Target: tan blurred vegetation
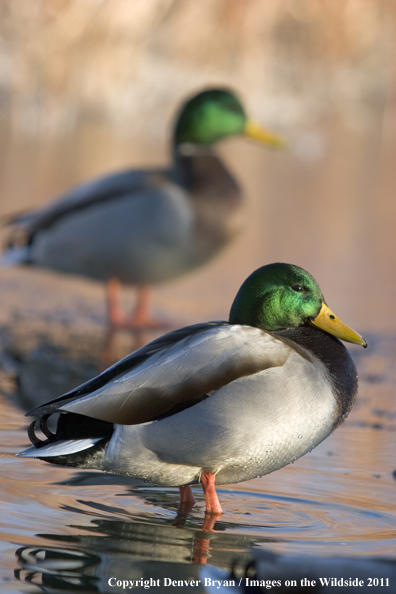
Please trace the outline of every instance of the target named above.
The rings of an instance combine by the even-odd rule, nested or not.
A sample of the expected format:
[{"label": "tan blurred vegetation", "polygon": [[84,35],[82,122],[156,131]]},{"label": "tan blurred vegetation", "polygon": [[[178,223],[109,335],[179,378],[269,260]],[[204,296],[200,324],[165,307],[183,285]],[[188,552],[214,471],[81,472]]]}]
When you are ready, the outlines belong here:
[{"label": "tan blurred vegetation", "polygon": [[389,0],[132,0],[0,0],[0,114],[14,134],[58,135],[70,131],[84,118],[99,119],[132,134],[144,131],[154,137],[164,135],[164,127],[180,98],[201,87],[213,84],[231,85],[247,96],[249,107],[263,120],[288,129],[333,113],[340,114],[355,126],[363,126],[378,98],[382,99],[389,74],[389,63],[394,59],[395,3]]}]

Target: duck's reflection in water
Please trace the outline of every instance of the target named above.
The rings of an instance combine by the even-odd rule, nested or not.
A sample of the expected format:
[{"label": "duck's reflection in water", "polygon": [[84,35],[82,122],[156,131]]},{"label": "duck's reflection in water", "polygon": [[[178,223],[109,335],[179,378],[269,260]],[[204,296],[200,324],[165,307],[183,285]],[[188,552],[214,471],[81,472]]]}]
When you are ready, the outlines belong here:
[{"label": "duck's reflection in water", "polygon": [[205,565],[191,564],[181,561],[147,560],[125,551],[99,550],[95,553],[80,549],[49,547],[24,547],[17,550],[19,568],[15,572],[15,578],[35,585],[48,594],[81,591],[85,592],[116,593],[130,591],[141,592],[149,590],[184,593],[193,590],[199,594],[216,592],[232,594],[257,593],[268,591],[284,594],[292,589],[296,594],[310,592],[314,594],[328,589],[334,592],[343,592],[346,587],[358,587],[360,592],[369,593],[383,587],[389,588],[396,578],[396,564],[393,558],[359,557],[339,557],[325,558],[303,555],[277,555],[268,551],[252,550],[248,559],[243,556],[235,557],[230,571]]},{"label": "duck's reflection in water", "polygon": [[[132,583],[134,591],[146,591],[150,586],[158,592],[174,591],[172,584],[177,581],[177,592],[181,593],[194,587],[194,592],[212,592],[214,580],[218,580],[216,587],[217,593],[223,580],[229,580],[231,566],[238,558],[238,563],[246,564],[250,557],[249,548],[258,541],[247,536],[225,532],[228,524],[214,521],[214,531],[208,532],[196,525],[200,520],[179,513],[176,518],[164,519],[126,517],[124,521],[106,517],[95,517],[88,526],[72,526],[77,533],[60,535],[48,534],[37,534],[41,541],[37,547],[31,546],[18,549],[16,553],[19,567],[15,573],[17,579],[39,586],[45,592],[83,591],[88,592],[126,592]],[[79,501],[86,507],[84,513],[122,513],[126,516],[125,510],[107,507],[97,503]],[[52,546],[41,546],[42,538],[57,542]],[[148,491],[147,498],[158,500],[158,494]],[[232,594],[232,584],[229,585],[225,591]],[[81,509],[74,508],[68,510],[81,513]],[[188,585],[192,580],[197,583]]]},{"label": "duck's reflection in water", "polygon": [[237,582],[230,572],[212,567],[175,562],[163,562],[134,559],[127,554],[119,554],[116,558],[109,553],[96,555],[72,549],[23,547],[16,552],[20,569],[15,570],[15,577],[19,580],[38,586],[46,594],[63,592],[108,593],[116,594],[129,591],[138,592],[154,591],[158,593],[176,591],[181,594],[192,590],[199,594],[216,592],[239,593],[244,592],[237,587]]},{"label": "duck's reflection in water", "polygon": [[[37,544],[17,549],[18,568],[15,572],[16,578],[47,593],[64,594],[75,591],[108,593],[154,591],[159,593],[176,591],[181,594],[192,589],[198,593],[226,592],[230,594],[267,591],[265,584],[275,582],[281,586],[271,586],[271,591],[282,593],[290,590],[285,580],[296,582],[295,592],[306,592],[306,586],[300,588],[301,579],[315,580],[319,590],[312,587],[312,594],[323,589],[319,584],[319,578],[340,579],[350,575],[365,581],[358,591],[368,591],[369,578],[385,581],[396,580],[396,565],[394,559],[358,555],[354,557],[315,557],[310,554],[280,555],[261,549],[261,545],[277,548],[288,540],[287,534],[281,539],[268,536],[275,526],[261,526],[266,538],[247,533],[253,526],[239,522],[234,524],[214,517],[208,525],[199,512],[174,514],[177,507],[177,490],[152,488],[137,481],[130,492],[156,508],[158,513],[140,511],[136,503],[131,513],[124,507],[106,505],[97,500],[77,500],[74,506],[63,506],[63,512],[70,512],[75,517],[73,524],[66,527],[63,534],[37,534]],[[101,474],[80,472],[75,475],[68,484],[87,486],[94,484],[102,485],[112,478]],[[113,481],[126,485],[126,477],[112,477]],[[264,585],[255,589],[254,580]],[[344,591],[337,586],[334,591]]]}]

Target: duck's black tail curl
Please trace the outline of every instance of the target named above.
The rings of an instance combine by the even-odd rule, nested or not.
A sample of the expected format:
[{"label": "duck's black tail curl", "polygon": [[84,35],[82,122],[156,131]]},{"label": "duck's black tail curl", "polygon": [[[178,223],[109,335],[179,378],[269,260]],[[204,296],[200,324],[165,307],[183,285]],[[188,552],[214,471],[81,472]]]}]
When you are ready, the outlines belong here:
[{"label": "duck's black tail curl", "polygon": [[[92,463],[92,459],[100,454],[113,433],[114,427],[112,423],[73,413],[60,413],[57,422],[55,434],[48,428],[48,421],[53,415],[47,413],[31,423],[28,429],[28,435],[33,446],[20,453],[19,456],[26,457],[35,457],[53,463],[67,466],[90,467]],[[38,426],[40,430],[47,439],[40,439],[36,433]]]}]

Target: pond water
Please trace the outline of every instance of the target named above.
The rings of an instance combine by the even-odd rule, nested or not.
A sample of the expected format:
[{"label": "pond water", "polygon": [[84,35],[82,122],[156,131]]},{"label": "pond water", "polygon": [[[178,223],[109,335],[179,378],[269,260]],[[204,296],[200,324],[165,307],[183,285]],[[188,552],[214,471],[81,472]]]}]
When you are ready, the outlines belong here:
[{"label": "pond water", "polygon": [[[11,390],[2,399],[0,472],[2,497],[1,534],[2,578],[1,592],[62,592],[75,591],[98,592],[123,591],[107,585],[110,578],[129,579],[199,578],[202,564],[228,572],[234,563],[246,564],[253,548],[285,555],[294,554],[333,557],[389,557],[396,549],[396,527],[395,478],[396,415],[394,405],[395,372],[393,362],[396,350],[396,337],[369,335],[369,353],[352,348],[360,374],[360,392],[356,405],[346,422],[319,447],[292,465],[273,474],[245,483],[220,487],[218,491],[225,512],[210,531],[204,524],[204,503],[201,489],[193,488],[198,504],[187,517],[178,513],[178,490],[170,488],[160,488],[128,479],[90,471],[83,472],[49,465],[41,461],[18,458],[14,455],[27,444],[26,423],[17,393],[10,400]],[[45,369],[30,362],[29,373],[38,380],[51,376],[50,364]]]},{"label": "pond water", "polygon": [[[395,387],[396,322],[394,314],[395,275],[394,136],[381,136],[381,159],[372,155],[379,127],[362,133],[333,127],[315,133],[316,142],[323,146],[323,157],[305,160],[296,153],[268,153],[236,141],[222,151],[246,187],[248,231],[218,260],[198,273],[156,289],[153,306],[183,324],[227,317],[230,304],[243,279],[258,266],[273,261],[288,261],[305,267],[318,279],[330,307],[346,322],[367,338],[370,348],[350,347],[358,368],[360,382],[359,397],[347,421],[321,445],[297,462],[271,475],[245,483],[221,487],[218,491],[225,514],[212,526],[204,522],[204,504],[201,489],[193,489],[198,503],[187,516],[178,515],[178,492],[119,477],[52,466],[40,461],[14,457],[27,443],[25,411],[95,375],[105,343],[103,288],[97,284],[34,270],[2,270],[0,276],[2,303],[0,318],[1,419],[0,426],[1,519],[1,593],[70,592],[122,592],[108,583],[109,578],[126,579],[200,578],[204,575],[228,576],[234,563],[244,568],[254,549],[282,555],[358,558],[395,556],[396,537],[395,462],[396,430]],[[18,159],[23,159],[24,179],[9,173],[2,194],[33,196],[33,203],[44,186],[43,198],[78,182],[79,174],[65,180],[60,171],[61,151],[54,151],[49,163],[43,158],[46,153],[18,152],[11,158],[12,169],[18,172]],[[122,334],[116,337],[112,355],[116,360],[138,345],[130,335]],[[91,142],[101,154],[104,171],[109,145]],[[123,293],[126,306],[133,297],[133,289]],[[43,177],[34,178],[45,161]],[[136,164],[147,161],[143,152]],[[139,337],[142,343],[155,336]],[[10,204],[4,204],[3,212],[10,211]],[[44,173],[54,169],[49,180]]]}]

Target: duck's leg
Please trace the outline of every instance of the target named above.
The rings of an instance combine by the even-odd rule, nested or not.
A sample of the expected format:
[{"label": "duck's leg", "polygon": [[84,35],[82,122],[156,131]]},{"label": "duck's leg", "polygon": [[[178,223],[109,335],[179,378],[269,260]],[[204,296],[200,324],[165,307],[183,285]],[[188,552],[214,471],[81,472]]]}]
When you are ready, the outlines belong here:
[{"label": "duck's leg", "polygon": [[187,485],[185,486],[180,486],[179,489],[180,495],[180,499],[178,509],[178,515],[173,525],[178,526],[184,526],[186,519],[187,515],[189,514],[196,503],[191,487],[192,486]]},{"label": "duck's leg", "polygon": [[[215,475],[212,473],[202,472],[201,477],[201,482],[205,496],[206,508],[204,521],[202,527],[202,531],[205,533],[209,533],[214,531],[214,526],[216,522],[222,515],[222,509],[215,488]],[[206,564],[210,548],[210,538],[205,536],[195,538],[194,547],[194,552],[193,559],[194,563]]]},{"label": "duck's leg", "polygon": [[120,297],[121,283],[115,278],[109,280],[106,284],[106,299],[108,319],[110,323],[111,329],[120,328],[125,318],[120,304]]},{"label": "duck's leg", "polygon": [[135,311],[133,315],[130,319],[130,323],[135,324],[139,327],[144,328],[158,328],[163,327],[157,324],[157,321],[150,317],[150,291],[149,287],[144,285],[137,288],[137,303]]},{"label": "duck's leg", "polygon": [[171,326],[170,322],[165,320],[151,317],[149,303],[150,288],[145,285],[137,287],[137,303],[135,311],[131,317],[126,317],[123,313],[120,303],[120,295],[121,283],[116,279],[110,279],[106,285],[106,290],[108,317],[111,327],[115,329],[137,330],[148,329],[156,329],[167,328]]},{"label": "duck's leg", "polygon": [[180,504],[190,504],[194,505],[196,502],[195,498],[193,494],[192,489],[190,485],[179,486],[180,498]]},{"label": "duck's leg", "polygon": [[206,506],[206,513],[215,514],[222,514],[222,510],[217,494],[215,487],[215,474],[203,471],[201,475],[201,482],[205,498]]}]

